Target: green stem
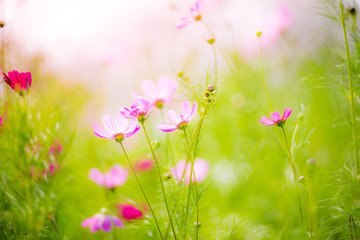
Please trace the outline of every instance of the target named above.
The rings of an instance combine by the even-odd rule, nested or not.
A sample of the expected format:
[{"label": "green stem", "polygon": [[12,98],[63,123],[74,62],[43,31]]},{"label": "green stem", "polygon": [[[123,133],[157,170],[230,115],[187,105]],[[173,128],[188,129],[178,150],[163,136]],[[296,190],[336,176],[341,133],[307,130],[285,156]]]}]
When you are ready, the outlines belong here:
[{"label": "green stem", "polygon": [[156,218],[152,208],[148,199],[146,195],[138,178],[136,173],[128,156],[122,143],[121,141],[120,144],[123,150],[124,154],[125,155],[128,162],[132,171],[139,186],[141,190],[149,208],[152,214],[158,230],[159,234],[162,240],[163,239],[164,239],[162,235],[161,231]]},{"label": "green stem", "polygon": [[149,137],[146,129],[145,126],[144,122],[141,122],[142,126],[148,142],[152,155],[156,164],[156,166],[159,178],[161,185],[163,195],[167,211],[169,219],[171,225],[175,240],[177,239],[176,234],[176,233],[171,216],[168,204],[164,187],[163,180],[161,174],[160,168],[156,157]]},{"label": "green stem", "polygon": [[215,73],[215,80],[214,85],[217,86],[218,74],[218,70],[217,59],[216,50],[214,45],[212,45],[214,55],[214,59]]},{"label": "green stem", "polygon": [[[187,202],[186,215],[185,219],[187,219],[187,215],[189,211],[189,207],[190,197],[192,182],[192,177],[194,174],[194,182],[196,198],[197,219],[196,230],[196,239],[198,239],[198,232],[199,214],[199,201],[197,185],[196,179],[196,175],[194,171],[194,160],[191,154],[191,150],[187,136],[186,131],[185,129],[184,132],[188,150],[188,158],[190,159],[191,163],[191,167],[189,183],[188,200]],[[185,164],[185,168],[186,170],[186,166]]]},{"label": "green stem", "polygon": [[287,138],[285,131],[283,127],[281,127],[283,134],[286,145],[289,155],[289,159],[291,166],[295,183],[297,191],[298,199],[298,206],[302,223],[304,226],[303,213],[302,215],[301,201],[299,187],[298,185],[296,171],[294,162],[290,147],[289,146]]},{"label": "green stem", "polygon": [[349,49],[347,35],[345,23],[344,8],[342,1],[342,0],[339,1],[339,2],[341,14],[341,23],[343,31],[344,38],[344,42],[346,54],[347,69],[348,73],[349,89],[349,96],[350,108],[351,118],[352,130],[353,146],[354,150],[355,166],[355,170],[356,178],[357,178],[359,170],[359,157],[357,149],[357,141],[356,137],[357,131],[356,125],[355,106],[354,100],[355,100],[353,89],[353,82],[351,70]]},{"label": "green stem", "polygon": [[260,36],[258,40],[259,51],[260,65],[262,81],[266,96],[267,96],[268,104],[269,102],[270,111],[273,112],[273,108],[272,107],[271,102],[268,91],[266,86],[264,74],[263,61],[261,45]]},{"label": "green stem", "polygon": [[193,143],[194,143],[193,155],[195,158],[195,152],[197,148],[198,142],[198,141],[200,134],[201,129],[206,113],[207,112],[209,103],[207,102],[206,101],[204,111],[202,116],[200,118],[200,122],[199,120],[198,126],[194,134],[194,138],[192,139],[194,139]]}]

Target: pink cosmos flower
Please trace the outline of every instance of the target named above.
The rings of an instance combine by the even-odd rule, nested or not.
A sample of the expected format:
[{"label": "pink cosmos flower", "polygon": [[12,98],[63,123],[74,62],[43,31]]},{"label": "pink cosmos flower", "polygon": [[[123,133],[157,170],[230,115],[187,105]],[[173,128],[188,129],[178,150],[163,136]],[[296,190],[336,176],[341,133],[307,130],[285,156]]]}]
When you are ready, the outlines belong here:
[{"label": "pink cosmos flower", "polygon": [[271,118],[271,119],[267,117],[263,116],[259,122],[265,125],[272,126],[270,125],[275,125],[281,127],[285,124],[286,121],[289,117],[290,116],[293,109],[287,108],[286,108],[283,114],[283,115],[280,116],[279,112],[272,113],[270,114]]},{"label": "pink cosmos flower", "polygon": [[101,229],[105,232],[109,232],[113,229],[112,228],[113,225],[117,227],[124,228],[126,228],[125,227],[121,220],[117,217],[113,215],[106,215],[102,213],[99,213],[94,216],[86,219],[81,223],[82,227],[89,227],[91,232],[93,233]]},{"label": "pink cosmos flower", "polygon": [[197,0],[195,4],[195,8],[190,8],[190,11],[192,16],[181,18],[182,24],[178,25],[177,28],[179,29],[183,28],[192,22],[199,21],[203,18],[202,17],[200,11],[200,0]]},{"label": "pink cosmos flower", "polygon": [[144,216],[143,212],[134,206],[130,204],[118,204],[117,207],[119,214],[122,218],[128,221],[140,219],[144,217]]},{"label": "pink cosmos flower", "polygon": [[[180,160],[175,167],[169,169],[172,175],[178,183],[180,183],[184,175],[184,180],[185,184],[189,184],[190,180],[191,167],[191,163],[186,164],[186,160]],[[196,181],[197,183],[201,183],[206,177],[208,173],[209,167],[209,165],[205,160],[201,159],[196,159],[194,163],[194,169]],[[195,182],[194,175],[192,178],[192,183],[194,183]]]},{"label": "pink cosmos flower", "polygon": [[135,170],[140,171],[138,172],[143,171],[147,171],[151,169],[155,166],[155,162],[151,159],[141,159],[137,161],[134,165]]},{"label": "pink cosmos flower", "polygon": [[107,139],[112,139],[118,142],[122,142],[125,138],[129,137],[135,134],[140,128],[137,124],[137,121],[134,119],[125,118],[122,114],[119,113],[115,115],[115,119],[114,119],[109,115],[105,115],[102,119],[103,124],[105,128],[105,130],[96,123],[93,124],[94,134],[99,137]]},{"label": "pink cosmos flower", "polygon": [[172,101],[172,97],[175,92],[177,88],[177,82],[173,79],[169,79],[167,76],[163,76],[158,79],[156,86],[152,80],[144,80],[141,85],[142,89],[146,96],[150,101],[150,107],[154,107],[154,106],[160,109],[166,104]]},{"label": "pink cosmos flower", "polygon": [[121,167],[121,165],[117,164],[116,164],[109,170],[110,171],[103,174],[99,169],[95,168],[90,169],[89,178],[91,180],[97,183],[98,185],[106,187],[110,189],[114,189],[115,187],[123,185],[126,181],[128,176],[128,173],[126,169]]},{"label": "pink cosmos flower", "polygon": [[169,110],[167,115],[171,122],[174,122],[172,123],[161,123],[157,125],[157,128],[164,132],[171,132],[177,130],[177,129],[184,130],[186,129],[188,122],[189,122],[195,117],[197,110],[198,105],[196,101],[194,103],[192,110],[189,101],[184,101],[183,104],[183,114],[181,115],[177,113],[177,112],[173,110]]},{"label": "pink cosmos flower", "polygon": [[146,120],[146,116],[150,109],[150,101],[146,98],[139,96],[135,96],[135,102],[131,105],[130,109],[124,107],[119,110],[122,115],[127,118],[133,118],[139,121],[139,122],[143,122]]},{"label": "pink cosmos flower", "polygon": [[3,75],[4,76],[3,78],[6,83],[16,92],[23,96],[24,92],[25,91],[26,91],[30,88],[32,81],[31,73],[30,72],[26,72],[20,73],[18,71],[12,70],[14,71],[8,72],[8,74],[7,76],[4,72]]}]

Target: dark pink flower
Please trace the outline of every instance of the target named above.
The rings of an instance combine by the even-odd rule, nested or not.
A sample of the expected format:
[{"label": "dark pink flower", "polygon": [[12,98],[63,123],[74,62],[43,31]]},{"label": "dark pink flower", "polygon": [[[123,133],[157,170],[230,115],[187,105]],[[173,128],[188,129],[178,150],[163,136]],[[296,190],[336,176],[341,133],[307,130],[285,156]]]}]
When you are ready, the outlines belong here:
[{"label": "dark pink flower", "polygon": [[143,212],[134,206],[130,204],[118,204],[117,207],[119,214],[122,218],[128,221],[140,219],[144,217],[144,216]]},{"label": "dark pink flower", "polygon": [[50,147],[49,152],[51,154],[55,156],[58,155],[60,155],[62,151],[62,145],[58,139],[54,139],[54,142],[52,146]]},{"label": "dark pink flower", "polygon": [[169,110],[167,115],[170,120],[173,123],[161,123],[157,125],[157,128],[164,132],[171,132],[177,130],[177,129],[184,130],[186,129],[188,124],[195,116],[197,112],[197,108],[198,106],[196,100],[193,105],[192,110],[189,101],[184,101],[183,104],[183,114],[181,115],[177,113],[177,112],[173,110]]},{"label": "dark pink flower", "polygon": [[106,187],[112,189],[116,187],[121,186],[126,182],[128,175],[128,171],[124,168],[122,168],[120,164],[116,164],[109,170],[110,171],[103,174],[100,170],[96,168],[92,168],[90,171],[89,175],[89,179],[97,183],[98,185]]},{"label": "dark pink flower", "polygon": [[114,119],[109,115],[105,115],[102,119],[105,130],[96,123],[93,124],[94,134],[99,137],[107,139],[112,139],[118,142],[122,142],[125,138],[129,137],[135,134],[140,128],[137,124],[137,121],[133,119],[124,117],[121,113],[119,113],[115,115],[115,119]]},{"label": "dark pink flower", "polygon": [[150,101],[146,98],[139,96],[135,96],[135,101],[131,106],[130,108],[122,108],[119,110],[122,115],[127,118],[133,118],[139,121],[139,122],[143,122],[146,120],[146,116],[148,113],[150,109]]},{"label": "dark pink flower", "polygon": [[[190,180],[191,167],[191,163],[186,164],[186,160],[180,160],[175,167],[170,168],[170,171],[172,175],[179,184],[183,178],[185,183],[185,184],[189,184]],[[201,159],[196,159],[194,163],[194,169],[196,181],[197,183],[201,183],[206,177],[208,173],[209,167],[209,165],[205,160]],[[194,175],[192,178],[192,183],[194,183],[195,182]]]},{"label": "dark pink flower", "polygon": [[166,104],[172,101],[172,97],[175,92],[177,88],[177,82],[173,79],[169,79],[167,76],[163,76],[158,79],[157,84],[157,85],[151,80],[144,80],[141,85],[142,89],[146,96],[150,101],[150,107],[156,107],[160,109]]},{"label": "dark pink flower", "polygon": [[147,171],[151,169],[155,166],[155,162],[151,159],[141,159],[137,161],[134,165],[135,170],[140,171],[138,172],[143,171]]},{"label": "dark pink flower", "polygon": [[112,229],[113,225],[116,227],[125,228],[125,227],[121,220],[117,217],[113,215],[106,215],[102,213],[99,213],[94,216],[86,219],[81,223],[82,227],[89,227],[91,233],[92,232],[93,233],[101,229],[105,232],[110,232]]},{"label": "dark pink flower", "polygon": [[271,119],[267,117],[263,116],[259,122],[265,125],[272,126],[270,125],[275,125],[281,127],[285,124],[286,121],[289,117],[290,116],[293,109],[287,108],[286,109],[283,114],[284,115],[280,115],[279,112],[271,113],[271,115],[270,113]]},{"label": "dark pink flower", "polygon": [[179,29],[180,29],[186,26],[192,22],[199,21],[203,18],[202,17],[200,11],[200,0],[197,0],[194,8],[190,8],[190,11],[192,16],[181,18],[182,23],[176,27],[178,28]]},{"label": "dark pink flower", "polygon": [[28,91],[31,85],[32,81],[31,73],[30,72],[26,72],[20,73],[18,71],[12,70],[14,71],[8,72],[8,74],[7,76],[4,72],[3,75],[4,81],[16,92],[23,96],[24,92]]},{"label": "dark pink flower", "polygon": [[5,121],[7,112],[7,103],[6,101],[4,111],[2,115],[0,117],[0,127],[2,127]]}]

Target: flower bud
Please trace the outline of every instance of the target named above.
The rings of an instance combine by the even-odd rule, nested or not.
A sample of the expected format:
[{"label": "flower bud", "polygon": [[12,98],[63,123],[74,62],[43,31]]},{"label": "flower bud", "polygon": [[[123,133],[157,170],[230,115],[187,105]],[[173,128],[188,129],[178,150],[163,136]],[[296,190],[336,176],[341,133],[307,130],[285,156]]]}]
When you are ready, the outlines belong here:
[{"label": "flower bud", "polygon": [[214,91],[215,87],[213,85],[209,85],[207,88],[207,90],[211,92]]},{"label": "flower bud", "polygon": [[0,20],[0,28],[3,28],[6,24],[7,23],[3,20]]},{"label": "flower bud", "polygon": [[298,178],[298,182],[302,184],[305,183],[305,177],[304,176],[301,176]]},{"label": "flower bud", "polygon": [[210,38],[206,40],[208,41],[207,42],[212,45],[213,44],[215,43],[215,38]]}]

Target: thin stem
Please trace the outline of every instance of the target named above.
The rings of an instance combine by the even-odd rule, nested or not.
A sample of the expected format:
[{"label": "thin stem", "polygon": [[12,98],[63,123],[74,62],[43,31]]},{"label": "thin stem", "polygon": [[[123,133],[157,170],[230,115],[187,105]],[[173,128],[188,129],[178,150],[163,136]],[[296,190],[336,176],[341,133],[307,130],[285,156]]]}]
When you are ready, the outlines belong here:
[{"label": "thin stem", "polygon": [[352,133],[354,151],[355,165],[355,173],[357,177],[359,169],[359,157],[357,149],[357,141],[356,137],[357,131],[356,125],[355,106],[354,100],[355,100],[353,89],[353,80],[351,70],[349,49],[347,35],[345,23],[344,10],[343,12],[344,7],[342,1],[342,0],[339,1],[339,2],[341,14],[341,23],[343,31],[344,39],[344,43],[346,54],[347,69],[348,73],[349,89],[349,93],[350,111],[351,115]]},{"label": "thin stem", "polygon": [[269,102],[270,111],[273,112],[273,108],[272,107],[271,102],[268,91],[266,86],[264,74],[263,61],[261,45],[260,36],[258,39],[259,53],[260,63],[261,73],[262,81],[266,96],[267,96],[268,104]]},{"label": "thin stem", "polygon": [[152,208],[148,199],[146,195],[138,178],[136,173],[128,156],[122,143],[121,141],[120,144],[127,159],[131,169],[140,188],[143,194],[149,208],[152,214],[157,227],[158,231],[160,235],[161,239],[164,239],[162,235],[161,231],[156,218]]},{"label": "thin stem", "polygon": [[191,163],[191,167],[189,183],[188,199],[187,203],[186,218],[187,220],[187,215],[189,211],[189,207],[190,197],[192,182],[192,177],[194,174],[194,180],[196,199],[197,218],[196,231],[196,239],[198,239],[198,232],[199,214],[199,201],[197,185],[196,179],[196,175],[194,169],[194,160],[191,154],[191,150],[187,136],[186,131],[185,129],[184,131],[184,135],[186,140],[188,151],[188,156],[190,159]]},{"label": "thin stem", "polygon": [[312,205],[311,203],[309,191],[308,190],[306,185],[305,187],[308,203],[308,216],[309,228],[310,238],[312,238],[312,216],[311,218],[312,214]]},{"label": "thin stem", "polygon": [[156,164],[156,166],[159,178],[161,185],[163,195],[167,211],[170,222],[174,236],[175,240],[177,239],[176,234],[176,233],[171,216],[167,200],[164,187],[163,180],[161,174],[160,168],[151,143],[150,139],[146,130],[144,122],[141,122],[142,126],[148,142],[152,155]]},{"label": "thin stem", "polygon": [[304,225],[303,215],[302,212],[301,203],[299,187],[298,187],[296,171],[294,162],[290,147],[289,146],[287,138],[285,131],[283,127],[281,127],[283,134],[286,145],[289,155],[289,159],[291,166],[295,183],[297,191],[298,199],[298,206],[302,223]]},{"label": "thin stem", "polygon": [[194,138],[192,139],[194,139],[193,143],[194,143],[193,155],[195,158],[195,152],[197,148],[198,142],[198,141],[200,134],[201,129],[206,113],[207,112],[209,103],[207,102],[206,102],[203,114],[200,118],[197,129],[196,130],[194,134]]},{"label": "thin stem", "polygon": [[214,45],[212,45],[214,56],[215,73],[215,81],[214,85],[217,86],[218,74],[218,70],[217,59],[216,50]]}]

